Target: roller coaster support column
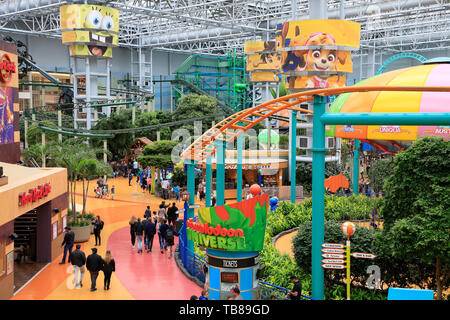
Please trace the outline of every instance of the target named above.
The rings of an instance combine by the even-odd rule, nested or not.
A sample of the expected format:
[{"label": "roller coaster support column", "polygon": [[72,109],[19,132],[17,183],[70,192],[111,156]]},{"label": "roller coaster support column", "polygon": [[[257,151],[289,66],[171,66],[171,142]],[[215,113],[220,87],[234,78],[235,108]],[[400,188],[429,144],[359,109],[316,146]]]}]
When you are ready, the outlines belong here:
[{"label": "roller coaster support column", "polygon": [[205,207],[209,207],[211,206],[212,182],[212,173],[211,156],[207,158],[206,159],[206,165],[205,174],[206,186],[205,203]]},{"label": "roller coaster support column", "polygon": [[[196,165],[194,160],[185,160],[185,162],[187,169],[187,190],[189,194],[189,202],[188,200],[189,207],[195,205],[195,165]],[[184,212],[185,220],[185,226],[186,224],[187,219],[194,218],[195,213],[195,209],[193,208],[189,208],[187,212],[186,211]],[[191,250],[193,253],[194,249],[194,244],[192,240],[187,240],[187,237],[185,240],[187,244],[187,248]]]},{"label": "roller coaster support column", "polygon": [[225,156],[226,142],[221,140],[215,140],[216,150],[217,148],[216,155],[216,200],[217,198],[216,206],[220,206],[225,204]]},{"label": "roller coaster support column", "polygon": [[324,204],[325,184],[324,186],[325,175],[324,171],[325,165],[325,153],[327,149],[325,147],[325,125],[321,123],[320,118],[325,112],[326,97],[322,96],[314,96],[314,103],[313,126],[313,146],[312,150],[313,154],[312,171],[312,297],[317,300],[324,300],[324,272],[321,263],[321,246],[324,242]]},{"label": "roller coaster support column", "polygon": [[243,143],[243,136],[242,134],[237,137],[237,198],[237,202],[243,201],[242,200],[242,163]]},{"label": "roller coaster support column", "polygon": [[290,142],[291,142],[290,146],[291,150],[290,154],[291,160],[290,158],[291,182],[290,195],[291,201],[294,205],[295,204],[296,198],[296,150],[297,118],[297,111],[293,110],[295,111],[291,111],[291,126],[290,131],[291,129],[290,135],[291,137]]},{"label": "roller coaster support column", "polygon": [[[58,125],[58,129],[61,130],[62,130],[62,113],[61,108],[59,105],[57,109]],[[58,136],[58,140],[61,144],[62,140],[62,134],[59,133]]]},{"label": "roller coaster support column", "polygon": [[359,158],[360,140],[356,139],[354,139],[353,158],[353,193],[354,195],[358,195],[359,189]]},{"label": "roller coaster support column", "polygon": [[46,140],[46,136],[44,131],[43,130],[41,134],[42,150],[42,167],[45,168],[46,166],[46,156],[44,152],[45,148]]}]

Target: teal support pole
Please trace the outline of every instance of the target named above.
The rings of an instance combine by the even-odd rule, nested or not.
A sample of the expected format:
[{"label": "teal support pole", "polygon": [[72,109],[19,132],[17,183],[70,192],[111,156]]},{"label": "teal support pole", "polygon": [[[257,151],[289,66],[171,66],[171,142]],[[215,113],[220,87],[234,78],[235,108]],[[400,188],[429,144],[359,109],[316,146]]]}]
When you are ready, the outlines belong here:
[{"label": "teal support pole", "polygon": [[314,96],[313,133],[313,146],[312,151],[313,155],[312,170],[312,298],[319,300],[324,300],[324,271],[321,265],[321,246],[324,242],[324,215],[325,187],[324,183],[325,177],[325,153],[327,149],[325,147],[325,125],[321,123],[320,118],[325,112],[326,97],[320,96]]},{"label": "teal support pole", "polygon": [[356,139],[354,139],[353,159],[353,193],[354,195],[358,195],[359,191],[359,158],[360,140]]},{"label": "teal support pole", "polygon": [[225,204],[225,150],[226,142],[219,140],[215,140],[216,150],[216,200],[217,198],[216,206],[220,206]]},{"label": "teal support pole", "polygon": [[242,164],[243,144],[243,136],[242,134],[237,137],[237,198],[237,202],[243,201],[242,200]]},{"label": "teal support pole", "polygon": [[211,205],[211,196],[212,192],[211,188],[212,184],[212,172],[211,157],[207,157],[209,158],[206,158],[206,165],[205,174],[206,186],[205,205],[206,207],[210,207]]},{"label": "teal support pole", "polygon": [[290,127],[291,143],[290,147],[291,149],[291,155],[290,153],[291,159],[290,160],[291,166],[290,168],[291,172],[291,182],[290,195],[291,201],[294,205],[295,204],[296,198],[296,150],[297,122],[297,111],[291,111],[291,129]]},{"label": "teal support pole", "polygon": [[[187,190],[189,194],[189,206],[193,206],[195,203],[195,162],[192,160],[186,160],[185,163],[187,167]],[[193,208],[189,208],[187,213],[183,213],[187,215],[187,219],[194,218],[195,213],[195,209]],[[187,240],[187,248],[193,251],[194,249],[194,242],[191,240]]]}]

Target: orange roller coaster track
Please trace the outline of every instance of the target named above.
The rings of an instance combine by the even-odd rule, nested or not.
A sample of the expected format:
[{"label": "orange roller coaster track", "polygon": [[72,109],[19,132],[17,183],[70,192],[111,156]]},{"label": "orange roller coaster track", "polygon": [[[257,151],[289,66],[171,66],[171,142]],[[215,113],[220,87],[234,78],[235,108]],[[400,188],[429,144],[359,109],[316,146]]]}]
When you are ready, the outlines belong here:
[{"label": "orange roller coaster track", "polygon": [[254,107],[240,111],[223,120],[208,130],[191,144],[181,155],[181,159],[190,159],[196,161],[202,161],[215,153],[214,141],[222,141],[227,143],[233,141],[240,135],[265,119],[283,110],[294,110],[303,113],[312,114],[312,111],[298,107],[298,105],[304,102],[313,100],[315,95],[326,96],[336,95],[344,93],[380,91],[388,91],[411,92],[415,91],[438,92],[450,92],[450,87],[444,86],[431,86],[427,87],[423,86],[411,87],[389,86],[360,86],[356,87],[329,88],[309,90],[291,94],[266,102]]}]

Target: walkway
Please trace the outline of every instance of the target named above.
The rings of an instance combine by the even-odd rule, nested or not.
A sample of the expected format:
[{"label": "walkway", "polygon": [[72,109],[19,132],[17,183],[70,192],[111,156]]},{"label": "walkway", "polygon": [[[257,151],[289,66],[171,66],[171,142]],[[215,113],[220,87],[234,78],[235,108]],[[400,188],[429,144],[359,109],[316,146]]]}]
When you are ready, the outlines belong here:
[{"label": "walkway", "polygon": [[[174,259],[168,259],[167,253],[161,254],[158,248],[158,236],[154,238],[153,253],[138,254],[136,249],[131,247],[128,222],[132,215],[142,218],[147,205],[156,211],[161,199],[142,192],[134,179],[132,186],[128,186],[128,178],[117,178],[108,180],[109,185],[115,185],[116,193],[114,200],[89,197],[87,201],[88,211],[100,216],[105,223],[102,233],[102,245],[97,247],[99,255],[104,256],[106,249],[110,250],[116,262],[116,270],[113,274],[109,291],[103,291],[103,275],[101,271],[97,283],[97,291],[89,292],[90,276],[87,272],[83,281],[84,286],[80,289],[74,289],[72,284],[73,276],[71,265],[67,263],[63,265],[59,265],[62,255],[53,261],[29,283],[14,296],[13,300],[134,300],[188,300],[191,295],[200,295],[202,289],[189,279],[179,270]],[[88,255],[95,243],[94,235],[90,240],[82,245],[82,250]],[[93,180],[88,188],[91,195],[96,184]],[[76,187],[81,194],[81,183]],[[81,197],[77,197],[77,203],[82,203]],[[177,207],[182,208],[182,202]]]}]

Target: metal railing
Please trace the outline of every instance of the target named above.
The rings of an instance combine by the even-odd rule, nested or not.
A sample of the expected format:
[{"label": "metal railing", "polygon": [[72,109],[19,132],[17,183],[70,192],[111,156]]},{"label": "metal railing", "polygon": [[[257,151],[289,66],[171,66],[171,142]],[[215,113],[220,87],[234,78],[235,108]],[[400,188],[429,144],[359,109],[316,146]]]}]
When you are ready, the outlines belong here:
[{"label": "metal railing", "polygon": [[[180,235],[179,240],[179,244],[178,249],[181,261],[185,270],[193,277],[199,281],[203,283],[205,282],[205,275],[202,269],[202,266],[207,263],[205,259],[196,254],[185,245],[183,241],[183,236],[182,236],[185,231],[185,225],[183,224],[179,231]],[[263,281],[259,281],[258,285],[259,295],[259,300],[268,300],[272,298],[270,297],[275,297],[276,300],[284,300],[288,299],[287,296],[288,289],[268,283]],[[301,294],[303,300],[315,300],[310,297]]]}]

